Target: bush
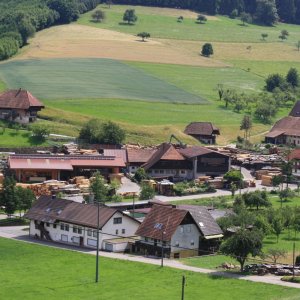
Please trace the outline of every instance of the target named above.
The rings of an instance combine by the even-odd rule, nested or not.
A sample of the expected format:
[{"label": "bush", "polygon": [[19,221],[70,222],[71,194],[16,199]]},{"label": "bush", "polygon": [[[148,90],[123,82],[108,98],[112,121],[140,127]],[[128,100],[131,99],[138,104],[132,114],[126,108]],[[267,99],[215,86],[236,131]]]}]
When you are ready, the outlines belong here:
[{"label": "bush", "polygon": [[139,199],[142,200],[148,200],[153,199],[153,198],[155,195],[155,191],[152,186],[149,185],[144,183],[143,185],[142,183],[142,190],[141,190]]},{"label": "bush", "polygon": [[134,176],[133,176],[136,181],[136,182],[140,183],[142,180],[149,179],[149,177],[146,172],[143,168],[138,168],[135,173]]}]

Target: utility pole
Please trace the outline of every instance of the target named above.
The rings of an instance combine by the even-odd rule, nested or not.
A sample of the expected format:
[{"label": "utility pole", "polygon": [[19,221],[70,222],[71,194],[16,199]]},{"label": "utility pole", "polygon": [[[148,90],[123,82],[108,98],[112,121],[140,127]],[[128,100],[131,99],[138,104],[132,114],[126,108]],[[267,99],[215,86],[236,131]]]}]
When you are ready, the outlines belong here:
[{"label": "utility pole", "polygon": [[163,240],[165,232],[162,230],[161,237],[161,267],[163,267],[164,263],[163,261],[164,257],[164,249]]},{"label": "utility pole", "polygon": [[98,283],[99,279],[99,221],[100,209],[100,205],[99,200],[98,198],[97,205],[97,242],[96,259],[96,277],[95,282]]},{"label": "utility pole", "polygon": [[184,275],[182,277],[182,293],[181,300],[184,300],[184,295],[185,297],[184,293],[185,293],[184,287],[185,289],[185,285],[186,279]]},{"label": "utility pole", "polygon": [[295,276],[295,241],[293,244],[293,280]]},{"label": "utility pole", "polygon": [[133,193],[133,218],[135,218],[135,193]]}]

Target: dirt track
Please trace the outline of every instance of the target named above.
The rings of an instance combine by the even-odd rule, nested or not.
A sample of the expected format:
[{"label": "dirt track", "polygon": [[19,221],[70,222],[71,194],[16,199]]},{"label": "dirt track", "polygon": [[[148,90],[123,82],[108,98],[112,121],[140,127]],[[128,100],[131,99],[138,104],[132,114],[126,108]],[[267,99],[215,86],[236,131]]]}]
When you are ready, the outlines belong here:
[{"label": "dirt track", "polygon": [[176,64],[212,67],[223,67],[227,65],[222,62],[212,59],[205,58],[200,56],[198,51],[191,49],[188,44],[185,48],[184,42],[179,44],[168,40],[151,39],[143,43],[137,36],[104,29],[100,29],[82,25],[72,24],[53,27],[39,32],[36,36],[16,59],[43,58],[72,58],[76,57],[97,58],[108,58],[120,60]]}]

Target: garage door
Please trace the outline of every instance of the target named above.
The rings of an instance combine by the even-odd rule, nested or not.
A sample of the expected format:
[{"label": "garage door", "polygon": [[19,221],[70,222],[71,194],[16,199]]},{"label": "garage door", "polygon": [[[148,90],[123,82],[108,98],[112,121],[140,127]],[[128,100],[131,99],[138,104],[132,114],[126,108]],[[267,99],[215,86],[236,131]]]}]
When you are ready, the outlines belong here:
[{"label": "garage door", "polygon": [[105,243],[105,250],[111,252],[113,252],[113,244]]}]

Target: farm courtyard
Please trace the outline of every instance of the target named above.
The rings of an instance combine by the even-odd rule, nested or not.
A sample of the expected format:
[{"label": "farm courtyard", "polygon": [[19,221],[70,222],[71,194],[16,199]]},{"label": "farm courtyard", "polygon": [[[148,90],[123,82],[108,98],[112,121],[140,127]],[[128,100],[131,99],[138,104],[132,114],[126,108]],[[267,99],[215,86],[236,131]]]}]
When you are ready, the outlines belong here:
[{"label": "farm courtyard", "polygon": [[[218,100],[217,86],[221,84],[226,88],[249,94],[255,94],[263,91],[265,78],[271,73],[278,72],[284,75],[291,66],[300,70],[300,55],[295,46],[300,30],[300,26],[283,24],[272,27],[265,27],[254,25],[241,26],[240,21],[221,16],[209,17],[206,24],[195,24],[196,13],[184,10],[135,7],[138,20],[135,25],[124,25],[121,21],[123,13],[128,6],[114,5],[109,8],[102,4],[107,18],[101,23],[91,22],[91,12],[82,15],[78,21],[69,25],[56,26],[39,32],[21,52],[18,56],[9,61],[0,64],[0,89],[21,87],[29,90],[43,101],[47,107],[41,114],[41,121],[49,125],[53,132],[76,136],[81,126],[91,117],[118,122],[127,130],[127,142],[138,142],[146,144],[158,143],[167,140],[172,133],[189,144],[196,142],[182,133],[184,128],[190,121],[212,121],[222,130],[218,144],[226,144],[236,140],[237,136],[242,134],[239,129],[243,114],[225,108],[224,103]],[[272,126],[255,121],[251,134],[253,143],[263,140],[263,134]],[[214,55],[208,59],[199,54],[202,45],[207,41],[213,43]],[[283,29],[289,30],[289,39],[282,43],[278,39],[278,32]],[[135,35],[141,31],[151,32],[151,38],[144,42]],[[14,144],[13,137],[5,133],[5,145]],[[286,115],[290,108],[286,107],[277,114],[276,119]],[[261,39],[261,32],[266,32],[269,36],[265,42]],[[184,16],[184,21],[179,24],[176,20],[179,15]]]}]

